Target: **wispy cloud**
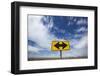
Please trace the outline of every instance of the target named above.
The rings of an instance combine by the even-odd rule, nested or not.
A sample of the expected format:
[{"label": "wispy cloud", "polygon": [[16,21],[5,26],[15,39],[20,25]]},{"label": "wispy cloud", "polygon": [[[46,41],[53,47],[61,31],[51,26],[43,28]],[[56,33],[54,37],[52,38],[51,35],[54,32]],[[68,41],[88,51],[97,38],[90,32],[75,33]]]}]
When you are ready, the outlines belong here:
[{"label": "wispy cloud", "polygon": [[81,25],[86,24],[87,24],[87,20],[82,18],[79,20],[78,20],[76,24],[79,25],[83,24]]},{"label": "wispy cloud", "polygon": [[79,28],[81,29],[76,30],[76,32],[84,32],[88,30],[84,27]]},{"label": "wispy cloud", "polygon": [[42,48],[36,47],[34,47],[30,45],[28,45],[28,50],[33,52],[38,53],[41,49]]},{"label": "wispy cloud", "polygon": [[[32,46],[28,45],[28,51],[31,52],[38,53],[43,50],[49,51],[50,53],[51,49],[51,42],[56,39],[58,39],[52,34],[50,34],[49,29],[52,28],[53,24],[52,20],[50,20],[49,24],[48,24],[45,26],[41,20],[42,18],[43,20],[44,16],[37,16],[29,15],[28,18],[28,39],[35,42],[37,45],[36,46]],[[34,57],[32,56],[41,57],[49,57],[54,56],[52,57],[57,56],[57,54],[53,54],[41,55],[42,54],[35,56],[37,55],[33,55],[33,53],[28,55],[31,55],[28,57]],[[48,29],[47,27],[48,26]]]},{"label": "wispy cloud", "polygon": [[46,28],[50,30],[51,28],[52,30],[53,25],[53,21],[52,17],[48,16],[43,16],[42,19],[41,19]]},{"label": "wispy cloud", "polygon": [[88,40],[87,35],[86,35],[84,36],[80,39],[76,39],[70,40],[71,48],[71,50],[64,52],[63,53],[63,57],[83,57],[81,56],[87,57],[88,51],[88,46],[87,48],[88,44],[87,41],[88,43],[87,38]]},{"label": "wispy cloud", "polygon": [[78,39],[78,42],[75,46],[74,44],[74,48],[78,48],[76,49],[80,48],[81,49],[87,46],[88,42],[87,44],[88,41],[87,38],[88,40],[87,36],[82,37],[79,41]]}]

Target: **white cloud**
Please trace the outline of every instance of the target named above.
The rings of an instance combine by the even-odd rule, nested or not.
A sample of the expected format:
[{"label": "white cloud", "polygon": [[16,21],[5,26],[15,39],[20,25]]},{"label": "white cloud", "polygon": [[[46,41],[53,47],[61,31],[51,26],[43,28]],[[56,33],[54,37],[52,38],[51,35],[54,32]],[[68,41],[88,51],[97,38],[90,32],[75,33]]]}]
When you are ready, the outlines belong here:
[{"label": "white cloud", "polygon": [[53,19],[49,16],[44,16],[43,19],[46,23],[47,21],[47,26],[46,24],[47,29],[51,29],[53,26]]},{"label": "white cloud", "polygon": [[76,24],[78,25],[83,24],[87,24],[87,20],[85,19],[82,19],[78,20]]},{"label": "white cloud", "polygon": [[67,26],[70,26],[72,23],[69,21],[67,24]]},{"label": "white cloud", "polygon": [[[39,46],[44,48],[50,50],[51,42],[55,39],[57,38],[52,34],[50,34],[47,28],[46,29],[46,25],[45,27],[41,21],[41,19],[45,16],[39,16],[29,15],[28,18],[28,35],[29,39],[37,43]],[[51,25],[52,23],[53,24],[51,20],[50,22],[50,27]],[[54,25],[52,25],[52,26],[53,26]]]},{"label": "white cloud", "polygon": [[63,57],[87,57],[88,53],[88,42],[87,44],[88,40],[87,42],[87,36],[84,36],[79,40],[80,39],[76,40],[77,39],[70,40],[70,46],[72,46],[69,51],[63,52]]},{"label": "white cloud", "polygon": [[75,46],[74,44],[74,48],[78,48],[76,49],[80,48],[83,48],[87,46],[87,41],[88,43],[87,38],[88,40],[87,36],[82,37],[79,41],[78,39],[78,42]]},{"label": "white cloud", "polygon": [[75,22],[78,20],[75,18],[72,20]]},{"label": "white cloud", "polygon": [[75,32],[83,32],[88,30],[84,27],[82,27]]},{"label": "white cloud", "polygon": [[34,52],[36,53],[40,52],[38,51],[42,49],[38,47],[34,47],[30,45],[28,45],[28,51]]}]

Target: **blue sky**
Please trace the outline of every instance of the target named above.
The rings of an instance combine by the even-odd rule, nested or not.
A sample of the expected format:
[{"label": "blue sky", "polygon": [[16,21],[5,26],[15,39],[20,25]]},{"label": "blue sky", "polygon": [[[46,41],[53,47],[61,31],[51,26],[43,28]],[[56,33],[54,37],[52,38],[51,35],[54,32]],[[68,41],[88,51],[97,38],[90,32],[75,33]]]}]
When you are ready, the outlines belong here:
[{"label": "blue sky", "polygon": [[28,58],[39,58],[41,57],[46,58],[50,58],[59,57],[59,52],[60,51],[56,52],[51,51],[51,42],[54,40],[66,40],[70,41],[70,43],[71,49],[68,51],[63,52],[63,57],[87,57],[88,53],[88,48],[87,44],[88,45],[87,41],[88,37],[88,18],[86,17],[69,16],[51,16],[39,15],[41,16],[37,15],[28,15]]}]

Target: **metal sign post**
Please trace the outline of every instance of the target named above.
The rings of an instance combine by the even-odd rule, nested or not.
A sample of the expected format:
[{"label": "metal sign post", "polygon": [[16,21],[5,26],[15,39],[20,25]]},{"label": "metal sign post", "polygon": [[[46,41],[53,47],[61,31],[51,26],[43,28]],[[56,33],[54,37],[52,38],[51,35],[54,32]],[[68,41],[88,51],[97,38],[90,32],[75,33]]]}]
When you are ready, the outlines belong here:
[{"label": "metal sign post", "polygon": [[60,57],[62,60],[62,50],[60,50]]}]

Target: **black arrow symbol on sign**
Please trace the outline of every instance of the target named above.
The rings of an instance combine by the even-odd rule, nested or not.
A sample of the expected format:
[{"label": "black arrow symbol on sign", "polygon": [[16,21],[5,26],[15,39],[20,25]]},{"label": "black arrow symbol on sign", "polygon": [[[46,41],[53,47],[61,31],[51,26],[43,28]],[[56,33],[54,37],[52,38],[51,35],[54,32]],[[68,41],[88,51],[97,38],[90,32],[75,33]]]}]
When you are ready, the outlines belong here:
[{"label": "black arrow symbol on sign", "polygon": [[55,47],[59,49],[59,47],[62,47],[63,49],[68,45],[63,42],[62,43],[61,45],[59,42],[56,44],[55,43]]}]

